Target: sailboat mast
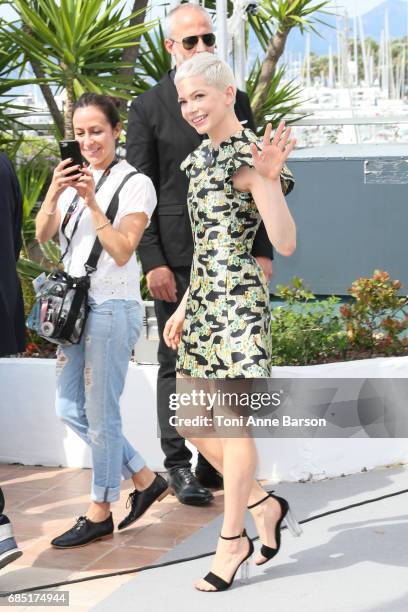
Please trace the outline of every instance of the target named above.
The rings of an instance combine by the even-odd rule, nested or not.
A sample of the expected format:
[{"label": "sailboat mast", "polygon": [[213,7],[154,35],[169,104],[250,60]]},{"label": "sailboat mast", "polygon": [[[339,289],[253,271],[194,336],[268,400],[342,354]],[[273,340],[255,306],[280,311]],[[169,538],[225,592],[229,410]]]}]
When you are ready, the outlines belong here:
[{"label": "sailboat mast", "polygon": [[358,58],[358,44],[357,23],[357,19],[356,15],[354,15],[353,24],[354,46],[354,55],[353,59],[355,63],[355,69],[356,73],[355,80],[355,85],[358,86],[359,84]]},{"label": "sailboat mast", "polygon": [[358,17],[359,28],[360,34],[360,38],[362,53],[364,72],[364,80],[366,85],[370,86],[369,77],[368,65],[367,56],[367,52],[365,40],[365,36],[363,23],[361,14]]}]

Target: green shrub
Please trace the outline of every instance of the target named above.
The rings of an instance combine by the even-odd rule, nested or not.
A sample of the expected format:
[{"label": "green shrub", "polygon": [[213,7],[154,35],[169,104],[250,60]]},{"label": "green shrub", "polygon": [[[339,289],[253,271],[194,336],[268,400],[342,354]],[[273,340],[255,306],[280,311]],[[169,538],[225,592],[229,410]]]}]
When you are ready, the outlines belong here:
[{"label": "green shrub", "polygon": [[381,356],[408,355],[408,297],[398,295],[402,283],[398,280],[391,280],[387,271],[375,270],[371,278],[359,278],[353,282],[349,292],[351,300],[340,306],[340,299],[334,296],[318,301],[313,293],[305,288],[302,280],[294,277],[291,286],[278,286],[277,296],[286,303],[273,309],[271,328],[273,347],[273,365],[306,365],[344,360],[360,359]]},{"label": "green shrub", "polygon": [[402,286],[400,280],[391,280],[387,272],[375,269],[372,278],[359,278],[353,282],[349,292],[354,299],[350,304],[341,306],[340,311],[346,323],[347,335],[350,348],[359,351],[365,351],[371,354],[399,355],[405,353],[408,348],[408,339],[406,332],[408,325],[407,297],[397,295]]},{"label": "green shrub", "polygon": [[302,280],[294,276],[291,286],[278,285],[276,296],[285,301],[284,305],[273,308],[271,327],[272,339],[273,365],[277,366],[286,365],[306,365],[344,359],[348,341],[344,323],[338,311],[340,299],[334,296],[321,300],[316,300],[314,294],[305,288]]}]

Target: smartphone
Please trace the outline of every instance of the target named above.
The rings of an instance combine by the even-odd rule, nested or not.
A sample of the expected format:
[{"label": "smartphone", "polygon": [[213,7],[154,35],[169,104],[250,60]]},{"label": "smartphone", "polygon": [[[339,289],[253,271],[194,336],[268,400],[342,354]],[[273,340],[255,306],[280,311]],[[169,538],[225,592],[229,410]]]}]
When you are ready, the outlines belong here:
[{"label": "smartphone", "polygon": [[[78,165],[82,166],[85,163],[81,154],[79,142],[75,140],[64,140],[59,142],[60,149],[61,155],[61,159],[64,160],[70,158],[74,161],[66,167]],[[78,174],[79,170],[75,169],[75,170],[66,175],[68,176]]]}]

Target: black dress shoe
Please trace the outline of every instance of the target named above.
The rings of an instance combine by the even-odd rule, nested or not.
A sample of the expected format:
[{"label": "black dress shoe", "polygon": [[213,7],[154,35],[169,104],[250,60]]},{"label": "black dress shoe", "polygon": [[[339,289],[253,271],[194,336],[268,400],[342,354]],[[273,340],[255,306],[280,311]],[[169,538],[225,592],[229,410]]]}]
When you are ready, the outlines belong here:
[{"label": "black dress shoe", "polygon": [[51,545],[58,548],[71,548],[84,546],[98,540],[111,538],[114,530],[114,527],[112,517],[112,512],[106,520],[100,522],[93,522],[85,516],[80,516],[74,526],[69,530],[51,541]]},{"label": "black dress shoe", "polygon": [[196,465],[195,475],[200,484],[205,487],[216,489],[223,489],[223,478],[221,474],[211,466],[207,467],[203,467]]},{"label": "black dress shoe", "polygon": [[118,528],[120,530],[128,526],[134,522],[145,513],[152,504],[156,501],[161,501],[169,492],[168,482],[160,475],[156,473],[156,477],[150,486],[141,491],[135,489],[129,496],[125,507],[131,506],[131,512],[119,523]]},{"label": "black dress shoe", "polygon": [[179,501],[184,504],[198,506],[208,505],[213,501],[214,497],[210,491],[201,485],[188,467],[180,467],[172,470],[169,475],[169,483]]}]

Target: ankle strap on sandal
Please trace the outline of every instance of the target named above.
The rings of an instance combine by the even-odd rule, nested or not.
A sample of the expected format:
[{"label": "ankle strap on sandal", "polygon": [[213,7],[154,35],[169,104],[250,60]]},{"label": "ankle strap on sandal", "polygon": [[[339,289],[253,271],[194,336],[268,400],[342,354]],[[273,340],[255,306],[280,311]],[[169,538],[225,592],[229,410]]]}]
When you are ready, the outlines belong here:
[{"label": "ankle strap on sandal", "polygon": [[267,495],[258,501],[251,505],[247,506],[247,509],[252,509],[265,501],[270,497],[271,497],[271,493],[273,493],[273,489],[272,491],[267,492]]},{"label": "ankle strap on sandal", "polygon": [[236,536],[231,536],[229,537],[223,536],[221,533],[219,537],[224,540],[233,540],[241,538],[246,536],[246,530],[244,529],[241,534],[240,534]]}]

